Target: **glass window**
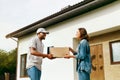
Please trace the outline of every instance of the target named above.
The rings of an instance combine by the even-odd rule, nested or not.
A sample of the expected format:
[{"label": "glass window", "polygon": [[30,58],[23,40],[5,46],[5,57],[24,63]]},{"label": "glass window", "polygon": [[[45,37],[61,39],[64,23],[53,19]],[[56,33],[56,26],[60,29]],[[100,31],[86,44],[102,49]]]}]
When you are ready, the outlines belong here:
[{"label": "glass window", "polygon": [[21,63],[20,70],[20,77],[27,77],[26,64],[26,62],[27,54],[23,54],[22,56],[21,54],[21,61],[20,65]]},{"label": "glass window", "polygon": [[111,59],[111,63],[114,63],[112,64],[116,63],[120,63],[120,40],[118,41],[110,42],[110,47]]}]

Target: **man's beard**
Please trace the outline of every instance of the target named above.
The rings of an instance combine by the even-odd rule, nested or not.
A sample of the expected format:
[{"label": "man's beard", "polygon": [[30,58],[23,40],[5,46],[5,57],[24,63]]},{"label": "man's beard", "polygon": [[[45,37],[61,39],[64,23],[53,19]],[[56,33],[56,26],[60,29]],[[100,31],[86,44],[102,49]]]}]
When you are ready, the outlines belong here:
[{"label": "man's beard", "polygon": [[42,40],[45,40],[45,37],[43,37]]}]

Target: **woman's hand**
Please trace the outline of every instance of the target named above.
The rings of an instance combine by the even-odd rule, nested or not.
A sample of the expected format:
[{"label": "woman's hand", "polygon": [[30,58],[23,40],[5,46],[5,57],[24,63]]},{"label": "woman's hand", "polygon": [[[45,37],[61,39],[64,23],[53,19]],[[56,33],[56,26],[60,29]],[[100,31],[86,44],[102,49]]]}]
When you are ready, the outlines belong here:
[{"label": "woman's hand", "polygon": [[65,54],[64,58],[65,58],[69,59],[70,57],[70,55],[69,54]]},{"label": "woman's hand", "polygon": [[69,51],[71,51],[74,55],[77,54],[76,51],[75,51],[70,47],[69,46]]},{"label": "woman's hand", "polygon": [[72,58],[76,58],[76,56],[68,54],[66,54],[64,58],[68,58],[66,59]]},{"label": "woman's hand", "polygon": [[73,52],[72,51],[74,50],[70,47],[69,46],[69,51]]}]

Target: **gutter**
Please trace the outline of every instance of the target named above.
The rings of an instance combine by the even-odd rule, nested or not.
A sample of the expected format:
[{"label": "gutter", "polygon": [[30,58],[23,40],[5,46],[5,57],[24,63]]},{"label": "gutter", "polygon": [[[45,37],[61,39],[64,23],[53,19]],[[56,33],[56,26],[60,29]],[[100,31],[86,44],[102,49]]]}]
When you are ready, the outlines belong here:
[{"label": "gutter", "polygon": [[17,40],[13,37],[10,38],[16,42],[18,42],[18,40]]},{"label": "gutter", "polygon": [[32,32],[34,32],[38,29],[37,28],[43,27],[45,28],[51,26],[49,25],[53,25],[66,20],[72,18],[83,14],[95,9],[108,4],[114,1],[118,1],[116,0],[86,0],[84,1],[89,1],[89,2],[83,5],[82,6],[78,4],[71,6],[66,9],[56,13],[41,20],[27,26],[20,29],[16,31],[6,35],[6,38],[10,38],[13,37],[18,38],[24,35],[26,35]]}]

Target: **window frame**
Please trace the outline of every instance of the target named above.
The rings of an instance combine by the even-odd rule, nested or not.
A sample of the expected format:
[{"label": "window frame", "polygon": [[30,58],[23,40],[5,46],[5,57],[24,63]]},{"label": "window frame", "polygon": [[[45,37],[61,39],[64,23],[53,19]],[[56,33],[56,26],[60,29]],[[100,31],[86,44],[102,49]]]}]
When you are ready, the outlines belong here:
[{"label": "window frame", "polygon": [[118,61],[114,61],[114,58],[113,54],[114,56],[112,45],[114,43],[118,43],[119,42],[120,44],[120,40],[115,40],[117,41],[113,41],[109,42],[110,52],[110,56],[111,64],[120,64],[120,60]]},{"label": "window frame", "polygon": [[[27,75],[27,71],[26,71],[26,60],[27,60],[27,54],[22,54],[22,55],[20,55],[20,58],[21,60],[20,60],[20,78],[23,78],[23,77],[28,77],[28,75]],[[22,64],[22,61],[24,57],[24,64]],[[24,69],[24,71],[22,69]],[[21,68],[24,67],[24,68]],[[25,65],[23,66],[23,65]],[[23,74],[23,75],[22,75]]]}]

